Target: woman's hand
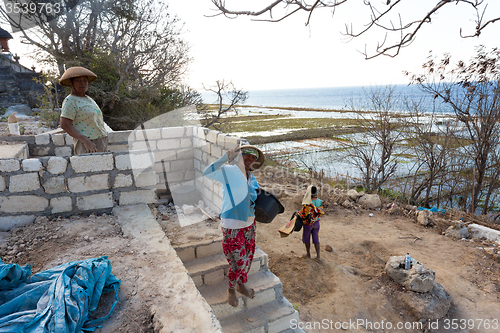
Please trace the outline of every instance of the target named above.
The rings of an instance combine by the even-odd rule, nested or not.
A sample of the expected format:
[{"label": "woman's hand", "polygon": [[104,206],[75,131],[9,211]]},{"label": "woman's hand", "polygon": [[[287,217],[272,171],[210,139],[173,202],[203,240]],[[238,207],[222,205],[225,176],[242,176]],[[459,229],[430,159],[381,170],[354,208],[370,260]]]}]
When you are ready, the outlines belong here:
[{"label": "woman's hand", "polygon": [[86,138],[82,140],[82,142],[84,145],[87,151],[87,153],[92,153],[97,152],[97,147],[94,142],[87,138]]},{"label": "woman's hand", "polygon": [[226,153],[228,157],[228,160],[231,161],[240,153],[239,147],[237,147],[231,150],[228,150]]}]

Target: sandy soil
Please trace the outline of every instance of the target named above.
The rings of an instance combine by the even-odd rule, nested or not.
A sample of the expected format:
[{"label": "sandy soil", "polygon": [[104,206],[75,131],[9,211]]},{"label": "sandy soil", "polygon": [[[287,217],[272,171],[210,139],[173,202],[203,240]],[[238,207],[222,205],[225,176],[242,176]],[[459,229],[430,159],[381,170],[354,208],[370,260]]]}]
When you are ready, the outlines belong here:
[{"label": "sandy soil", "polygon": [[[395,328],[397,323],[410,323],[418,321],[401,300],[401,295],[408,292],[391,280],[383,271],[389,256],[409,254],[436,272],[436,280],[452,295],[452,305],[447,316],[439,322],[440,329],[428,329],[428,323],[424,323],[424,329],[405,329],[398,332],[491,332],[480,326],[479,319],[500,320],[500,263],[482,248],[494,246],[483,242],[467,240],[454,240],[442,235],[446,225],[424,228],[401,213],[391,215],[386,210],[372,211],[356,208],[347,209],[339,205],[346,196],[333,194],[323,194],[326,214],[321,221],[320,237],[322,262],[301,257],[305,250],[301,240],[301,233],[294,233],[286,238],[280,238],[278,230],[287,220],[300,203],[302,189],[308,185],[308,179],[301,177],[291,178],[261,173],[257,175],[262,186],[274,190],[287,209],[270,224],[258,224],[257,245],[269,255],[270,269],[282,280],[285,297],[300,311],[301,325],[308,332],[392,332],[386,328],[389,321]],[[122,235],[119,225],[113,216],[93,216],[50,219],[43,217],[37,219],[36,223],[0,235],[0,254],[5,263],[32,264],[34,273],[71,261],[107,256],[111,261],[113,274],[122,281],[119,297],[120,301],[112,316],[98,332],[153,332],[148,304],[153,295],[137,287],[137,280],[144,279],[154,280],[154,262],[139,248],[135,248],[127,238]],[[376,325],[384,320],[385,329],[366,329],[366,324],[355,329],[335,329],[336,323],[347,323],[358,320],[369,321]],[[167,233],[182,233],[178,239],[197,240],[185,230],[169,223],[172,218],[167,216],[158,218]],[[448,329],[444,326],[454,320],[475,320],[473,328]],[[217,223],[207,221],[203,233],[208,237],[218,237]],[[106,312],[113,299],[113,294],[103,298],[103,304],[98,315]],[[324,251],[325,244],[332,245],[333,252]],[[279,194],[275,185],[287,190]],[[143,274],[146,267],[149,273]]]}]

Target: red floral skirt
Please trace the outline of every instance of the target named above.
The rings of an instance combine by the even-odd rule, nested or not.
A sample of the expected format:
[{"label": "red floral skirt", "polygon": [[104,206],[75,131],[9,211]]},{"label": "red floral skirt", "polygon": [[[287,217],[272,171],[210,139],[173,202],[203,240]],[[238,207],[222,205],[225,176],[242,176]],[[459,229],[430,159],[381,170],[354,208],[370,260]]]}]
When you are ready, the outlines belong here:
[{"label": "red floral skirt", "polygon": [[255,220],[253,224],[245,228],[239,229],[230,229],[222,228],[223,236],[223,241],[222,245],[224,253],[229,264],[229,269],[228,276],[230,288],[235,288],[237,284],[243,284],[247,282],[247,275],[252,263],[255,251],[256,225]]}]

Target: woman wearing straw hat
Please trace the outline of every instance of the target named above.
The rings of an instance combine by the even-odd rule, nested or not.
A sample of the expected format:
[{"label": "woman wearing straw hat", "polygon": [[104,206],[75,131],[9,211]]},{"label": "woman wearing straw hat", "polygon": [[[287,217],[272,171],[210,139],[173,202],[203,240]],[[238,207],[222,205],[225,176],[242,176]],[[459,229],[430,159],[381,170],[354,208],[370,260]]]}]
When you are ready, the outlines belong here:
[{"label": "woman wearing straw hat", "polygon": [[67,96],[63,102],[60,121],[61,127],[65,132],[74,138],[74,151],[75,155],[87,153],[102,152],[107,151],[107,133],[102,113],[99,107],[93,99],[85,94],[89,83],[95,80],[97,77],[94,73],[87,69],[82,67],[71,67],[65,71],[59,81],[60,85],[71,88],[71,94]]},{"label": "woman wearing straw hat", "polygon": [[[252,262],[255,250],[255,238],[256,228],[254,203],[257,197],[256,189],[260,187],[251,171],[260,167],[265,161],[264,153],[254,146],[245,145],[229,151],[216,161],[205,168],[203,175],[222,183],[223,192],[223,198],[221,212],[221,223],[223,235],[223,250],[230,267],[228,275],[229,282],[228,297],[228,303],[235,308],[238,304],[237,291],[250,298],[254,298],[254,290],[245,286],[248,272]],[[231,161],[236,158],[236,163],[226,164]]]}]

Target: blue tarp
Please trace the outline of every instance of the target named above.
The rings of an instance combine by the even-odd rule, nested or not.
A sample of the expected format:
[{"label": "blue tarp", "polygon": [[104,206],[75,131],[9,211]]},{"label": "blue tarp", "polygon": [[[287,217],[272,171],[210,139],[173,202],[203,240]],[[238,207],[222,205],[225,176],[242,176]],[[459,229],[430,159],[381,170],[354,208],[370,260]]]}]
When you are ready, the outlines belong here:
[{"label": "blue tarp", "polygon": [[420,211],[425,210],[433,212],[446,213],[446,210],[444,209],[439,209],[435,207],[430,208],[418,207],[419,212]]},{"label": "blue tarp", "polygon": [[[63,333],[89,331],[94,331],[100,323],[109,318],[118,301],[118,290],[121,282],[112,275],[110,262],[105,255],[104,257],[72,262],[32,275],[30,266],[21,267],[16,264],[4,264],[0,259],[0,332],[31,332],[35,333],[50,332]],[[115,299],[110,311],[105,317],[89,321],[89,315],[97,308],[101,295],[114,290]]]}]

